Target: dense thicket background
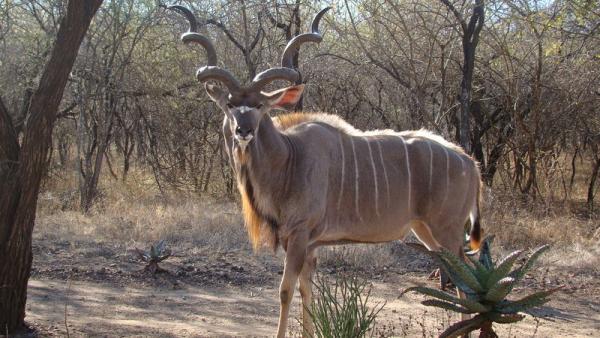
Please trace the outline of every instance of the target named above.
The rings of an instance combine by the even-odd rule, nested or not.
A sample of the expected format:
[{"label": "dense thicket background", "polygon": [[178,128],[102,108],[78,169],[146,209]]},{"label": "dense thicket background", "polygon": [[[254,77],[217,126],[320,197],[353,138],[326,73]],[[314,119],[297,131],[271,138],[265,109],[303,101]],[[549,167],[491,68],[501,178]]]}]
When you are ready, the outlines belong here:
[{"label": "dense thicket background", "polygon": [[[222,115],[195,80],[195,69],[206,64],[204,50],[183,45],[178,38],[188,27],[182,16],[166,10],[155,0],[0,0],[0,229],[0,323],[4,332],[22,327],[25,314],[56,323],[48,317],[61,312],[47,311],[48,291],[35,292],[45,277],[62,284],[67,280],[86,281],[103,287],[118,286],[117,296],[98,303],[104,317],[106,305],[122,298],[122,285],[138,286],[149,281],[137,272],[135,249],[164,238],[177,254],[173,259],[173,278],[186,277],[194,286],[217,282],[248,287],[265,285],[275,293],[280,263],[266,255],[252,255],[239,212],[235,183],[222,148]],[[480,164],[485,184],[483,230],[496,236],[496,249],[525,248],[550,243],[553,247],[538,278],[545,285],[567,285],[568,295],[556,302],[563,309],[574,308],[587,319],[598,290],[600,227],[597,196],[600,158],[600,0],[411,0],[277,1],[219,0],[215,1],[172,1],[192,8],[202,22],[201,32],[214,40],[220,64],[246,83],[261,71],[277,64],[288,39],[307,30],[310,18],[324,6],[334,5],[320,25],[325,39],[320,45],[305,45],[296,61],[307,87],[301,109],[338,114],[360,129],[430,129],[464,146]],[[324,248],[318,256],[323,267],[350,265],[372,277],[385,270],[403,275],[422,263],[395,243]],[[78,297],[79,333],[110,332],[132,333],[123,324],[101,323],[85,297]],[[593,324],[570,325],[558,321],[549,331],[593,328]],[[69,72],[86,25],[102,2]],[[68,74],[68,81],[55,123],[53,118]],[[184,315],[181,322],[196,323],[198,318]],[[28,284],[34,301],[25,303]],[[66,299],[63,322],[68,336]],[[162,304],[155,313],[164,320]],[[143,323],[161,324],[144,316]],[[81,290],[98,290],[87,284]]]},{"label": "dense thicket background", "polygon": [[[194,78],[195,69],[205,63],[204,51],[182,45],[178,36],[188,28],[185,19],[158,6],[155,0],[115,0],[105,1],[86,36],[68,83],[54,135],[46,191],[60,189],[62,207],[89,211],[103,197],[102,182],[126,182],[134,177],[165,197],[180,192],[220,198],[235,197],[235,187],[221,145],[222,113],[212,104]],[[592,216],[600,161],[600,1],[565,1],[496,0],[485,2],[485,23],[479,37],[474,67],[470,127],[471,147],[491,191],[529,201],[540,207],[567,206],[580,213]],[[473,1],[403,0],[361,1],[338,1],[320,25],[326,39],[319,45],[304,45],[298,62],[307,86],[303,109],[339,114],[360,129],[391,128],[397,130],[427,128],[458,142],[460,84],[463,71],[463,31],[458,17],[468,22],[473,13]],[[216,45],[220,63],[246,82],[258,72],[276,64],[288,38],[306,30],[313,13],[331,3],[319,1],[230,1],[174,1],[191,7],[204,24],[201,29]],[[0,1],[0,92],[18,130],[27,123],[26,108],[49,52],[65,3],[60,0]],[[447,4],[455,5],[455,14]]]}]

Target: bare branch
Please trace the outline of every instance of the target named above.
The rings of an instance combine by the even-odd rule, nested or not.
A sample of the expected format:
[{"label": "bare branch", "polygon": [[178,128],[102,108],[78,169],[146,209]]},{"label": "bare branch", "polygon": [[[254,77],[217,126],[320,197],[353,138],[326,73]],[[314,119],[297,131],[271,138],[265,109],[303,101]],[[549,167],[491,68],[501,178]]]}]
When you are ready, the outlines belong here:
[{"label": "bare branch", "polygon": [[467,25],[462,15],[456,8],[449,0],[440,0],[454,15],[458,21],[464,33],[465,32],[467,31]]}]

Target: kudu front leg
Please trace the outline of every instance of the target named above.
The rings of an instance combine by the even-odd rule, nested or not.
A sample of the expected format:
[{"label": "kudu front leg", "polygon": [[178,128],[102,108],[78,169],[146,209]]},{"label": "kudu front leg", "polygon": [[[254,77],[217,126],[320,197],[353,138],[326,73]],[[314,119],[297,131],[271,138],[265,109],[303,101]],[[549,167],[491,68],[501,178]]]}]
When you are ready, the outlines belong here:
[{"label": "kudu front leg", "polygon": [[304,232],[300,233],[295,233],[289,236],[287,242],[287,248],[283,275],[279,290],[280,296],[280,313],[277,336],[279,338],[285,337],[289,314],[290,305],[293,298],[294,290],[300,273],[304,264],[306,253],[308,238],[308,234]]},{"label": "kudu front leg", "polygon": [[308,250],[306,256],[299,278],[299,288],[302,299],[302,309],[303,337],[314,337],[314,328],[312,320],[309,313],[312,301],[312,279],[316,266],[315,248]]}]

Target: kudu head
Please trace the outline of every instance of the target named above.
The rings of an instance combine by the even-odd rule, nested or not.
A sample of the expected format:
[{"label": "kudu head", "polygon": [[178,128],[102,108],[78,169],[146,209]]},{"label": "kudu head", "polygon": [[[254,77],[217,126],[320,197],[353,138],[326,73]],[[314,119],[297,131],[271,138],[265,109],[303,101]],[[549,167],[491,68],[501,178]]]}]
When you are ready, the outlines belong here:
[{"label": "kudu head", "polygon": [[[284,88],[271,92],[264,92],[263,88],[272,82],[278,80],[283,80],[294,84],[301,77],[297,70],[293,68],[293,59],[302,44],[306,42],[320,42],[322,38],[318,26],[322,16],[332,7],[327,7],[315,15],[311,25],[311,32],[299,35],[290,40],[284,50],[281,61],[281,67],[274,67],[257,74],[249,85],[243,86],[228,70],[217,66],[217,56],[214,46],[208,38],[198,33],[198,23],[193,13],[188,9],[182,6],[175,5],[167,8],[181,12],[189,21],[190,29],[180,37],[184,43],[199,43],[206,51],[208,60],[207,65],[198,69],[196,75],[198,80],[205,84],[206,91],[209,96],[221,109],[229,120],[235,140],[243,151],[257,133],[260,122],[269,111],[276,108],[283,109],[293,108],[301,97],[304,85],[296,85]],[[207,83],[210,81],[217,82],[223,86]]]}]

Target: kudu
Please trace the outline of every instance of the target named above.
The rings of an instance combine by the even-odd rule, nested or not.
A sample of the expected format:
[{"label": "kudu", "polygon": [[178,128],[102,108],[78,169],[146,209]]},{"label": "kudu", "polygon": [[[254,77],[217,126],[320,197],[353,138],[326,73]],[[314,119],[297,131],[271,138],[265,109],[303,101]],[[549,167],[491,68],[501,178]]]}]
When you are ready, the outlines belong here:
[{"label": "kudu", "polygon": [[266,243],[276,249],[280,244],[285,251],[285,264],[280,289],[280,313],[277,337],[285,336],[290,306],[297,279],[303,303],[303,323],[309,331],[312,326],[307,310],[311,302],[311,277],[316,265],[315,249],[324,245],[351,243],[377,243],[403,239],[411,230],[428,249],[437,250],[443,247],[462,256],[465,223],[470,218],[472,226],[470,234],[472,249],[478,248],[480,237],[479,210],[480,173],[477,164],[457,146],[436,135],[423,130],[399,132],[389,130],[364,132],[356,129],[337,116],[325,114],[288,114],[272,118],[268,113],[273,109],[293,107],[302,95],[304,85],[297,85],[270,92],[260,91],[268,84],[276,80],[297,81],[299,74],[292,66],[292,59],[302,43],[322,41],[317,25],[328,7],[317,14],[312,23],[312,32],[297,36],[288,43],[282,56],[281,67],[271,68],[257,75],[248,86],[242,86],[230,72],[218,66],[215,49],[207,38],[197,33],[196,19],[188,9],[178,6],[170,6],[187,16],[191,28],[180,38],[186,43],[192,42],[202,44],[208,55],[208,65],[196,71],[199,82],[217,81],[226,87],[205,83],[205,88],[209,96],[224,112],[223,132],[230,163],[236,175],[242,202],[243,215],[250,239],[255,249]]}]

